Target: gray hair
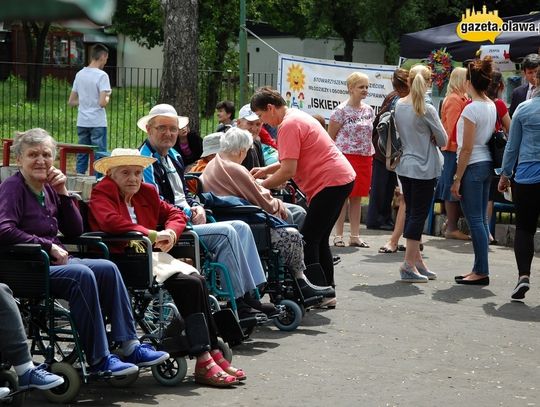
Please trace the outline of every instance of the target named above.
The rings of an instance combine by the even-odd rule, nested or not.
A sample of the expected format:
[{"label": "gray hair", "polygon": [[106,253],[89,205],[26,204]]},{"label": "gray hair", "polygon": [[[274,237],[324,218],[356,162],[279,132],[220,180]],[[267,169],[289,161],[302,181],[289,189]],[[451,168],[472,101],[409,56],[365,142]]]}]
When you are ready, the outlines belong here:
[{"label": "gray hair", "polygon": [[53,158],[54,160],[56,156],[57,143],[47,131],[41,128],[34,128],[23,132],[16,132],[14,140],[12,147],[12,150],[16,157],[20,157],[25,149],[29,146],[36,146],[45,144],[49,144],[52,150]]},{"label": "gray hair", "polygon": [[250,132],[246,130],[243,130],[237,127],[232,127],[223,134],[220,139],[220,152],[231,153],[237,152],[243,150],[247,150],[251,147],[253,143],[253,139]]}]

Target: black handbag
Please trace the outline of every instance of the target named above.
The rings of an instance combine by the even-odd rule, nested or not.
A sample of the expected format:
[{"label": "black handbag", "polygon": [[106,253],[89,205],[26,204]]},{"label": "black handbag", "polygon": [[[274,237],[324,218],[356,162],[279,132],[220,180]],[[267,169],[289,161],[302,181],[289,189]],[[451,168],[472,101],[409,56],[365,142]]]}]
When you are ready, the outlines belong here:
[{"label": "black handbag", "polygon": [[507,136],[502,127],[502,124],[499,117],[497,112],[497,122],[499,130],[495,130],[487,144],[491,155],[492,160],[493,168],[497,169],[502,167],[502,163],[505,149],[507,142]]}]

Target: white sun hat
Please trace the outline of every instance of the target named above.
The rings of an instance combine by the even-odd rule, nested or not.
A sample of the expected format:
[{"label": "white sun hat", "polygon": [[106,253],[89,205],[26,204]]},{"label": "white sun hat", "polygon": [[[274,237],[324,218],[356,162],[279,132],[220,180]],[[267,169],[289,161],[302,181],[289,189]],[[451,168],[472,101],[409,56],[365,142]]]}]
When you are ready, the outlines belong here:
[{"label": "white sun hat", "polygon": [[182,129],[188,125],[189,121],[189,117],[179,116],[177,113],[176,109],[172,106],[168,104],[158,104],[151,109],[148,115],[144,116],[137,121],[137,125],[140,129],[146,133],[147,131],[146,127],[148,122],[153,118],[158,116],[162,116],[173,117],[178,119],[178,128]]}]

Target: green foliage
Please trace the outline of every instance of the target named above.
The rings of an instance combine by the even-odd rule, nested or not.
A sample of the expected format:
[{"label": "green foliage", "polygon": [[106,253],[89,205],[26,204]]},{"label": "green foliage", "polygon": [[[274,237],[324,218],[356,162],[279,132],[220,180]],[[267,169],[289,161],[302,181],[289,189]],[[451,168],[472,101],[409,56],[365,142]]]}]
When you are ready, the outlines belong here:
[{"label": "green foliage", "polygon": [[159,0],[117,0],[117,8],[113,20],[113,25],[112,27],[115,32],[124,34],[136,41],[142,46],[149,48],[163,44],[163,30],[164,18],[162,8]]}]

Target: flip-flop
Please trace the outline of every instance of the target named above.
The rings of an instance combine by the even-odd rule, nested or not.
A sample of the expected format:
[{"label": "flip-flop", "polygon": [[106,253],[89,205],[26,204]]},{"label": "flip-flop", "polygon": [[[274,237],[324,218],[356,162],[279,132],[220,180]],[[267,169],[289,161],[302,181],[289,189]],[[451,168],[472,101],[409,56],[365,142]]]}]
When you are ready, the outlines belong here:
[{"label": "flip-flop", "polygon": [[378,253],[384,253],[386,254],[395,253],[399,250],[398,249],[397,245],[395,250],[393,250],[386,246],[382,246],[381,248],[380,246]]}]

